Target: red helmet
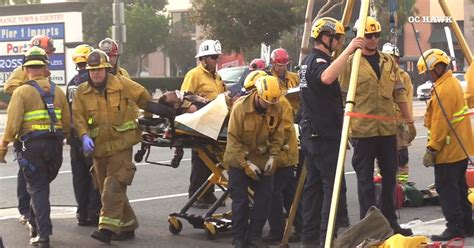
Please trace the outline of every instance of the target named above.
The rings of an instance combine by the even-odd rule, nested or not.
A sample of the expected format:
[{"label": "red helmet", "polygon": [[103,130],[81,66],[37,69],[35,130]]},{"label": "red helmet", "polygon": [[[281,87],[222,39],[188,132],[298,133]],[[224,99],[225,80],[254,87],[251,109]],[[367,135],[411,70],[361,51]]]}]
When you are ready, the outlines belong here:
[{"label": "red helmet", "polygon": [[35,35],[37,36],[32,37],[30,41],[30,47],[32,47],[36,46],[42,48],[47,53],[53,53],[55,50],[53,42],[53,39],[45,35]]},{"label": "red helmet", "polygon": [[117,42],[110,38],[106,38],[99,42],[99,49],[105,52],[109,56],[119,56],[119,48]]},{"label": "red helmet", "polygon": [[271,57],[272,64],[283,65],[287,65],[289,62],[289,56],[286,50],[282,48],[278,48],[278,49],[273,50],[270,57]]},{"label": "red helmet", "polygon": [[250,71],[257,70],[264,70],[265,68],[265,60],[260,58],[256,58],[258,59],[253,59],[249,65],[249,69]]}]

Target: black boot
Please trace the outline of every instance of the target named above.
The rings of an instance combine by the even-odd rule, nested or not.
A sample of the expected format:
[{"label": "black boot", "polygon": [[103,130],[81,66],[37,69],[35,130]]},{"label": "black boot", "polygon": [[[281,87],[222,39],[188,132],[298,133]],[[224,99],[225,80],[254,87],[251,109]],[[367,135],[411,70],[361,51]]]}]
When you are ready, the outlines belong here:
[{"label": "black boot", "polygon": [[111,239],[113,232],[106,229],[101,229],[97,231],[95,231],[90,235],[91,237],[104,243],[110,244],[111,240]]},{"label": "black boot", "polygon": [[394,234],[400,234],[404,236],[412,236],[413,234],[412,230],[409,228],[402,228],[399,226],[394,228],[393,227]]},{"label": "black boot", "polygon": [[49,248],[49,236],[43,237],[36,236],[36,237],[30,239],[30,245],[35,246],[37,246],[43,248]]},{"label": "black boot", "polygon": [[459,231],[451,231],[447,229],[445,229],[442,234],[438,235],[432,235],[431,238],[432,241],[448,241],[454,238],[463,238],[465,237],[464,233],[463,233]]},{"label": "black boot", "polygon": [[130,240],[135,238],[135,231],[122,231],[117,234],[113,234],[112,236],[112,240],[117,241],[121,241]]},{"label": "black boot", "polygon": [[233,242],[234,248],[245,248],[247,247],[244,241],[241,240],[237,240]]}]

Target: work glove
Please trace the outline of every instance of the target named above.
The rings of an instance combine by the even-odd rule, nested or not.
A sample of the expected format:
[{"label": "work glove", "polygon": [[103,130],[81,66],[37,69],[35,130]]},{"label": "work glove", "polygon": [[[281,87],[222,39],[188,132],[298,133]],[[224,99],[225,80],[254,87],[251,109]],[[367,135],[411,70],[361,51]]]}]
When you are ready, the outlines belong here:
[{"label": "work glove", "polygon": [[243,167],[246,174],[248,176],[254,180],[257,181],[259,180],[259,178],[258,174],[261,174],[261,171],[256,165],[249,161],[248,161],[244,163]]},{"label": "work glove", "polygon": [[8,149],[8,147],[0,146],[0,163],[6,163],[5,157],[7,153]]},{"label": "work glove", "polygon": [[435,161],[436,151],[431,150],[428,148],[427,147],[425,154],[423,158],[423,165],[426,167],[434,166]]},{"label": "work glove", "polygon": [[95,147],[94,144],[93,140],[86,134],[81,137],[83,149],[84,154],[85,153],[91,153],[93,152]]},{"label": "work glove", "polygon": [[274,156],[270,156],[267,162],[266,163],[264,170],[264,175],[271,175],[275,172],[276,168],[276,158]]},{"label": "work glove", "polygon": [[408,143],[411,143],[415,138],[417,134],[417,132],[415,126],[413,122],[408,122],[407,124],[409,136],[408,134]]}]

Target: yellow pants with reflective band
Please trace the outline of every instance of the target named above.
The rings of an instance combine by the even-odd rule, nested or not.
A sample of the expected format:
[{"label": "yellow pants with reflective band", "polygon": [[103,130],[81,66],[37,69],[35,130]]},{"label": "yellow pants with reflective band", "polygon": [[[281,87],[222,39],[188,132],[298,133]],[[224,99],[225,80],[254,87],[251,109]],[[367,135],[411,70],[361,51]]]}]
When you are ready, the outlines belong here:
[{"label": "yellow pants with reflective band", "polygon": [[102,207],[99,220],[99,229],[106,229],[116,233],[120,231],[131,231],[138,228],[138,223],[134,212],[130,205],[126,192],[127,186],[132,183],[136,168],[132,161],[132,148],[125,150],[106,157],[94,157],[93,174],[95,182],[98,187],[101,194]]}]

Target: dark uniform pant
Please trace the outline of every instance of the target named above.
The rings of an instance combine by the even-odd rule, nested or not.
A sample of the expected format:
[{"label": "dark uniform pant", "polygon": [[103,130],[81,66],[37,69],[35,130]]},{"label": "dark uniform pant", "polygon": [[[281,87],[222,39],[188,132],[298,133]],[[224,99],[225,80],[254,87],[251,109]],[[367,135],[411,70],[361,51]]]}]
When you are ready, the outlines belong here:
[{"label": "dark uniform pant", "polygon": [[379,136],[364,138],[352,138],[352,143],[354,147],[354,154],[352,160],[352,164],[357,176],[358,193],[360,209],[360,219],[364,218],[370,206],[376,205],[375,194],[375,185],[373,181],[374,165],[375,158],[377,158],[382,178],[382,189],[380,207],[381,211],[388,221],[393,229],[399,228],[395,211],[394,198],[394,192],[396,184],[396,176],[398,168],[398,156],[396,138],[395,134],[390,136]]},{"label": "dark uniform pant", "polygon": [[36,228],[38,236],[45,237],[52,235],[52,225],[50,217],[50,204],[49,200],[50,188],[50,183],[57,175],[62,162],[62,140],[55,138],[43,138],[39,139],[31,139],[25,142],[25,151],[22,151],[22,145],[19,141],[15,143],[15,152],[26,183],[28,193],[31,199],[30,204],[30,217],[29,221],[32,226]]},{"label": "dark uniform pant", "polygon": [[[234,235],[233,241],[253,241],[261,239],[262,231],[268,216],[272,194],[273,176],[266,176],[260,175],[260,179],[256,181],[247,176],[243,170],[232,167],[231,166],[228,172],[229,178],[229,185],[228,189],[232,200],[232,228]],[[249,208],[250,201],[249,200],[248,187],[252,188],[254,192],[253,203],[252,209]]]},{"label": "dark uniform pant", "polygon": [[[205,183],[211,174],[211,172],[207,166],[205,164],[200,158],[196,150],[192,149],[191,160],[192,167],[191,170],[190,180],[190,184],[188,192],[190,197],[198,190],[200,186]],[[212,200],[214,199],[210,199],[213,192],[214,192],[214,188],[212,185],[204,195],[204,200]]]},{"label": "dark uniform pant", "polygon": [[20,167],[18,172],[17,181],[17,191],[18,205],[18,209],[20,214],[29,217],[30,207],[30,197],[27,190],[26,185],[26,181],[23,172]]},{"label": "dark uniform pant", "polygon": [[[286,167],[278,168],[275,172],[273,179],[273,190],[271,204],[271,208],[268,220],[270,228],[270,235],[278,237],[282,237],[285,229],[286,223],[286,217],[283,212],[283,207],[288,214],[290,211],[296,189],[295,174],[295,166],[288,166]],[[301,211],[297,211],[295,218],[294,224],[296,233],[300,233],[301,229]]]},{"label": "dark uniform pant", "polygon": [[[340,141],[336,140],[316,138],[303,138],[302,145],[305,155],[307,172],[308,172],[304,188],[303,197],[303,225],[301,237],[301,241],[305,243],[317,243],[319,241],[324,244],[327,229],[335,177]],[[345,180],[343,176],[337,215],[337,219],[341,219],[346,213],[346,193]]]},{"label": "dark uniform pant", "polygon": [[442,210],[444,216],[447,221],[447,229],[453,233],[461,234],[470,231],[472,227],[472,213],[471,204],[468,199],[468,186],[467,186],[465,173],[467,168],[468,160],[466,159],[457,162],[441,164],[435,164],[435,183],[437,192],[438,192]]},{"label": "dark uniform pant", "polygon": [[68,140],[71,148],[70,154],[71,158],[71,165],[73,181],[73,187],[76,201],[78,205],[77,208],[77,216],[78,220],[84,220],[88,219],[93,220],[98,220],[99,213],[101,206],[100,192],[94,188],[92,178],[90,173],[90,169],[93,163],[91,158],[86,158],[83,153],[82,148],[82,144],[79,138],[73,137]]}]

